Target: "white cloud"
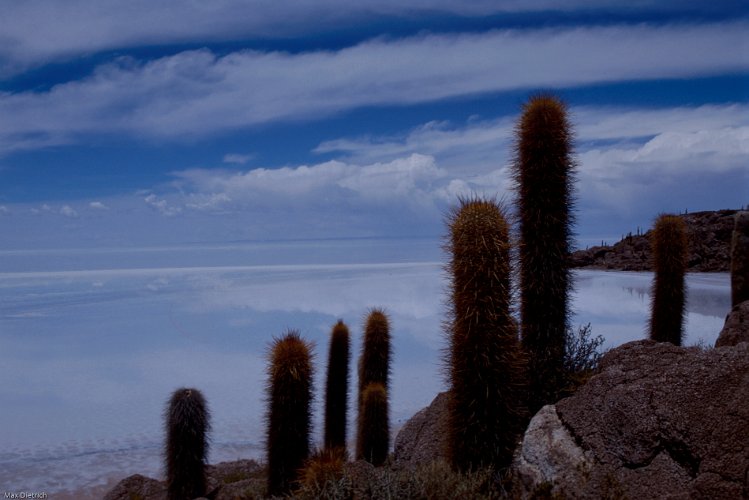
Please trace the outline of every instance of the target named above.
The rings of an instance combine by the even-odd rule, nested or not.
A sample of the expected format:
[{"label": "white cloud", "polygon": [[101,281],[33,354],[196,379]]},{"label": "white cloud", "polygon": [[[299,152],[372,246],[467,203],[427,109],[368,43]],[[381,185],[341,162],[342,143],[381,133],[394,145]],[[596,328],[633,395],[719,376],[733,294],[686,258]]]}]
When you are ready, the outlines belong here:
[{"label": "white cloud", "polygon": [[160,199],[154,194],[150,194],[144,198],[145,203],[149,206],[155,209],[163,215],[170,217],[178,215],[182,211],[181,207],[171,205],[164,199]]},{"label": "white cloud", "polygon": [[[435,13],[456,14],[462,16],[483,16],[503,12],[590,9],[590,3],[582,0],[559,2],[555,0],[528,0],[524,1],[484,0],[461,2],[446,0],[364,0],[353,2],[338,0],[324,0],[311,3],[282,1],[270,2],[266,1],[216,0],[209,2],[193,2],[133,0],[126,2],[118,0],[67,0],[64,4],[53,0],[29,0],[21,2],[5,2],[0,20],[0,28],[4,41],[0,48],[0,74],[11,74],[37,64],[68,57],[124,47],[214,41],[259,37],[280,37],[309,34],[382,16],[395,16],[401,18],[415,18]],[[656,9],[660,11],[680,9],[679,2],[667,3],[653,1],[625,2],[618,0],[605,0],[594,3],[596,9]],[[692,11],[719,9],[719,1],[690,1],[689,6]]]},{"label": "white cloud", "polygon": [[747,70],[749,62],[746,52],[736,49],[746,44],[747,21],[702,25],[651,26],[647,25],[493,31],[477,34],[422,35],[400,40],[377,39],[335,51],[321,51],[298,53],[239,51],[220,57],[207,50],[189,51],[144,63],[125,58],[100,67],[87,78],[58,85],[47,91],[0,94],[0,147],[7,151],[75,140],[80,133],[123,131],[157,137],[180,138],[276,121],[304,120],[367,105],[422,103],[460,96],[525,88],[556,88],[626,79],[679,78]]},{"label": "white cloud", "polygon": [[89,203],[89,208],[96,210],[109,210],[109,207],[103,203],[99,201],[94,201]]},{"label": "white cloud", "polygon": [[70,206],[68,205],[63,205],[60,210],[60,214],[69,217],[73,218],[78,217],[78,215],[77,211]]},{"label": "white cloud", "polygon": [[223,163],[236,164],[246,164],[252,157],[252,155],[244,154],[226,154],[223,158]]}]

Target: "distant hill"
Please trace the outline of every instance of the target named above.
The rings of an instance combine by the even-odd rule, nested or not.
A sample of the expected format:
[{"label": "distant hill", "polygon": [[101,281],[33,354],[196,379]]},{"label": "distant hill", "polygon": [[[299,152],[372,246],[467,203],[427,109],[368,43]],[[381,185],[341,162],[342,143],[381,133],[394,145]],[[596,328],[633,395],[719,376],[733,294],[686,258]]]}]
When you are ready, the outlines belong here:
[{"label": "distant hill", "polygon": [[[689,241],[689,251],[688,270],[692,272],[728,272],[730,267],[730,245],[734,222],[734,214],[739,210],[719,210],[680,214],[687,224]],[[650,230],[641,235],[628,235],[612,246],[596,246],[583,250],[574,251],[571,257],[572,267],[634,271],[652,271],[650,236]]]}]

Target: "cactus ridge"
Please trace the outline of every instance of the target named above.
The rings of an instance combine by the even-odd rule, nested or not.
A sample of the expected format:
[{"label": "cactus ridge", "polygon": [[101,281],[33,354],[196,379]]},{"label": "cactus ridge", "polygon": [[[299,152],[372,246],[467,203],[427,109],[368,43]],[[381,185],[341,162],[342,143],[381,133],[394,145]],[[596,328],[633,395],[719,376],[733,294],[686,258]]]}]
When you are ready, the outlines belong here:
[{"label": "cactus ridge", "polygon": [[651,293],[651,316],[649,328],[650,339],[660,342],[670,342],[678,346],[682,345],[684,316],[686,302],[685,283],[688,243],[686,226],[682,218],[674,215],[662,214],[657,218],[651,233],[654,270],[655,271]]},{"label": "cactus ridge", "polygon": [[[364,335],[358,367],[358,393],[357,402],[358,416],[357,425],[356,454],[357,458],[363,458],[364,442],[369,437],[365,435],[366,431],[364,427],[364,397],[367,386],[373,383],[382,385],[387,395],[389,387],[391,348],[390,321],[384,310],[378,308],[374,308],[369,311],[365,320]],[[388,421],[386,417],[383,421],[384,425],[388,426]]]},{"label": "cactus ridge", "polygon": [[279,338],[274,338],[270,350],[270,360],[267,392],[268,396],[267,433],[268,495],[283,495],[291,491],[297,479],[297,474],[302,469],[310,451],[311,405],[313,395],[311,345],[302,339],[298,331],[291,330]]},{"label": "cactus ridge", "polygon": [[361,426],[362,439],[357,450],[357,458],[366,460],[376,466],[381,466],[387,458],[389,446],[389,408],[388,395],[384,385],[378,382],[371,382],[365,388],[362,395]]},{"label": "cactus ridge", "polygon": [[566,334],[569,324],[568,298],[571,290],[571,275],[567,259],[572,245],[572,232],[574,201],[575,162],[572,158],[572,134],[565,104],[555,97],[548,95],[539,95],[530,99],[526,105],[516,128],[517,140],[513,167],[517,196],[516,202],[520,236],[519,241],[521,301],[520,310],[523,345],[529,356],[530,395],[530,409],[533,414],[543,405],[554,402],[561,388]]},{"label": "cactus ridge", "polygon": [[525,370],[526,360],[520,347],[516,323],[511,314],[510,247],[508,226],[503,208],[492,200],[460,199],[460,206],[449,214],[447,222],[450,228],[449,242],[445,245],[452,256],[447,268],[451,276],[451,307],[446,325],[450,344],[446,355],[451,387],[448,409],[448,457],[457,469],[468,470],[490,465],[501,467],[509,465],[516,440],[521,432],[526,419],[525,400],[526,385]]},{"label": "cactus ridge", "polygon": [[326,450],[346,447],[346,439],[350,348],[350,337],[349,330],[343,321],[339,320],[333,328],[331,332],[326,383],[324,446]]},{"label": "cactus ridge", "polygon": [[166,430],[167,437],[165,451],[166,464],[167,496],[169,500],[200,497],[206,493],[205,462],[208,450],[207,434],[210,430],[210,417],[204,397],[199,390],[192,388],[180,388],[173,392],[165,412]]}]

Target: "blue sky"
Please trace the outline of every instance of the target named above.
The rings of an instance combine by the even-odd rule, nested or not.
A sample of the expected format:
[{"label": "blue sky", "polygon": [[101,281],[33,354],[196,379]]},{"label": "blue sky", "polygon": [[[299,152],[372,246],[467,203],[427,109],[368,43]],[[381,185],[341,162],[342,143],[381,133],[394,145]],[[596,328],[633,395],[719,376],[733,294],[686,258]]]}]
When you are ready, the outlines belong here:
[{"label": "blue sky", "polygon": [[437,0],[287,2],[219,0],[215,2],[34,0],[5,4],[0,24],[0,225],[3,249],[118,247],[287,239],[362,237],[434,237],[443,234],[443,213],[460,196],[471,193],[512,199],[509,169],[513,152],[513,128],[523,101],[538,91],[553,91],[568,103],[575,130],[578,167],[576,232],[581,246],[647,226],[658,213],[741,207],[749,203],[749,12],[744,0],[556,2],[543,0],[452,2]]}]

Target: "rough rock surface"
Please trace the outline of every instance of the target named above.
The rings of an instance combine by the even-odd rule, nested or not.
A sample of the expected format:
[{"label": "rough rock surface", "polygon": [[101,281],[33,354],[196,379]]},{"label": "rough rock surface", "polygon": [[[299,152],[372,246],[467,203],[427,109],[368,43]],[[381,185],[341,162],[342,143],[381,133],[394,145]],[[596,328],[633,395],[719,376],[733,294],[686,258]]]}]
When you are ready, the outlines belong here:
[{"label": "rough rock surface", "polygon": [[[688,270],[694,272],[728,272],[730,265],[730,248],[736,210],[698,212],[680,215],[684,220],[687,226],[689,244],[688,259]],[[612,246],[606,245],[597,246],[574,252],[570,257],[571,267],[576,267],[633,271],[652,271],[650,230],[643,234],[623,236],[622,240]]]},{"label": "rough rock surface", "polygon": [[626,344],[607,353],[601,361],[601,373],[595,376],[574,395],[536,414],[525,435],[520,455],[514,466],[527,495],[546,481],[555,483],[551,492],[574,498],[749,498],[749,348],[749,344],[704,350],[680,347],[646,340]]},{"label": "rough rock surface", "polygon": [[736,213],[734,229],[731,242],[731,287],[732,305],[738,305],[742,302],[749,301],[749,211]]},{"label": "rough rock surface", "polygon": [[414,466],[424,463],[428,463],[441,458],[446,460],[447,428],[447,414],[448,392],[439,393],[430,405],[416,413],[402,428],[395,439],[393,457],[398,466]]},{"label": "rough rock surface", "polygon": [[724,326],[717,339],[715,345],[717,347],[734,346],[742,342],[749,342],[749,300],[741,303],[732,308],[726,319]]},{"label": "rough rock surface", "polygon": [[[218,500],[227,500],[247,496],[252,497],[252,492],[263,492],[265,487],[264,473],[262,467],[256,462],[252,460],[240,460],[232,462],[224,462],[206,467],[208,490],[206,497]],[[145,500],[166,500],[166,485],[164,481],[160,481],[137,474],[122,480],[105,496],[103,500],[130,500],[134,498]]]}]

